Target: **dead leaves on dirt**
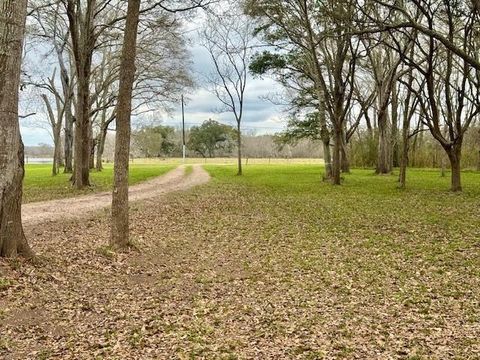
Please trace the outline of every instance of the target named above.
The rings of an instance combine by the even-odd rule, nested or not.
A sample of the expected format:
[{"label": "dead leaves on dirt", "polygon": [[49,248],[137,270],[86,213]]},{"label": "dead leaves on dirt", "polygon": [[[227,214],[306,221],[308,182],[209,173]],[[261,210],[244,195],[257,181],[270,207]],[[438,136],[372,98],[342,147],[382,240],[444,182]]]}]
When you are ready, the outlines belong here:
[{"label": "dead leaves on dirt", "polygon": [[95,216],[83,223],[50,224],[27,231],[35,251],[43,256],[42,264],[35,266],[25,263],[0,262],[0,357],[8,359],[237,359],[455,359],[474,359],[480,357],[479,273],[479,251],[473,232],[457,233],[448,227],[434,227],[427,221],[404,212],[389,215],[399,202],[381,201],[383,209],[357,214],[369,202],[359,194],[341,199],[335,194],[314,195],[298,193],[291,195],[267,189],[255,190],[245,185],[215,182],[202,188],[135,205],[132,214],[132,238],[140,250],[114,254],[106,246],[109,232],[106,215]]}]

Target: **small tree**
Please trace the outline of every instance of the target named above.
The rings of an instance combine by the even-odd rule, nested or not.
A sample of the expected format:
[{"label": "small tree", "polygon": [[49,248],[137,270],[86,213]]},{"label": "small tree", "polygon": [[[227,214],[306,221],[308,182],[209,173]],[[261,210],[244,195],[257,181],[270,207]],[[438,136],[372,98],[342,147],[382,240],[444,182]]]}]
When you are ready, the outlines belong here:
[{"label": "small tree", "polygon": [[215,71],[207,76],[211,91],[215,94],[222,105],[220,112],[231,112],[234,116],[237,127],[237,139],[238,175],[242,175],[242,155],[241,126],[244,110],[245,95],[249,63],[252,55],[253,33],[251,22],[246,20],[244,16],[239,14],[241,10],[232,6],[221,14],[211,14],[208,19],[208,24],[202,34],[204,45],[209,53],[214,66]]}]

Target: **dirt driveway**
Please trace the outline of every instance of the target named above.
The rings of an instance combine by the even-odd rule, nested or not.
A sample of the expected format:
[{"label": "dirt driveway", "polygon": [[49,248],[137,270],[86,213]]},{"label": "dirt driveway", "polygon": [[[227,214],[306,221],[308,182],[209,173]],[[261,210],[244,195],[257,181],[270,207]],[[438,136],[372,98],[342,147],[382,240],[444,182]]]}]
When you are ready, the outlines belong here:
[{"label": "dirt driveway", "polygon": [[[22,217],[24,226],[30,226],[49,221],[56,221],[62,219],[73,219],[82,217],[87,212],[98,211],[111,205],[111,192],[100,193],[72,198],[53,200],[26,204],[22,206]],[[207,172],[200,165],[194,165],[193,170],[190,174],[186,175],[184,166],[180,166],[164,175],[148,181],[130,187],[129,197],[130,201],[137,201],[157,197],[161,195],[175,191],[185,190],[198,185],[208,182],[210,178]]]}]

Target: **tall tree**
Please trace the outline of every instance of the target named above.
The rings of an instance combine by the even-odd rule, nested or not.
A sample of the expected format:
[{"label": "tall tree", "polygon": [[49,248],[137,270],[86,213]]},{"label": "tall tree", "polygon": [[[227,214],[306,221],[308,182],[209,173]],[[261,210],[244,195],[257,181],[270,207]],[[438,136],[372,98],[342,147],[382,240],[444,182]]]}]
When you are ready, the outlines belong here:
[{"label": "tall tree", "polygon": [[22,51],[27,10],[27,0],[0,0],[0,50],[0,179],[0,256],[7,257],[13,257],[19,254],[27,256],[33,255],[24,234],[21,219],[22,184],[24,175],[24,162],[23,145],[20,133],[18,111]]},{"label": "tall tree", "polygon": [[206,5],[202,0],[187,2],[182,2],[187,7],[179,8],[169,8],[168,5],[178,5],[174,0],[171,4],[167,1],[154,2],[150,7],[140,10],[141,0],[129,0],[127,10],[120,68],[119,92],[116,109],[116,132],[114,178],[114,185],[112,199],[112,221],[110,245],[115,248],[126,248],[129,243],[129,218],[128,185],[131,127],[132,100],[136,69],[137,37],[140,13],[159,7],[165,11],[173,13],[187,11]]},{"label": "tall tree", "polygon": [[397,13],[396,17],[406,21],[396,27],[400,30],[395,30],[386,22],[392,40],[396,42],[398,48],[397,32],[405,33],[404,27],[413,28],[416,32],[410,34],[415,47],[415,54],[399,51],[403,62],[414,69],[416,76],[416,84],[409,89],[415,92],[421,112],[423,123],[445,151],[451,166],[451,191],[461,191],[461,168],[462,148],[465,134],[474,120],[480,112],[480,67],[477,66],[480,60],[477,41],[478,33],[478,12],[467,2],[440,1],[434,5],[426,1],[419,1],[412,4],[406,2],[394,7],[388,2],[377,6],[385,6]]},{"label": "tall tree", "polygon": [[[341,2],[332,0],[321,2],[306,0],[268,1],[264,0],[256,1],[246,1],[247,12],[259,20],[259,33],[263,33],[263,39],[279,53],[287,56],[287,67],[293,75],[299,74],[310,82],[313,96],[317,101],[317,106],[322,128],[327,115],[332,129],[334,141],[332,171],[332,183],[340,185],[341,179],[342,155],[345,142],[345,127],[352,100],[356,60],[356,47],[352,42],[350,32],[353,7],[351,1]],[[324,146],[328,146],[329,139],[325,139]]]},{"label": "tall tree", "polygon": [[120,67],[120,78],[118,102],[116,112],[116,131],[115,154],[114,177],[114,185],[112,199],[112,212],[111,245],[117,248],[123,248],[129,245],[129,216],[128,193],[129,157],[130,145],[132,97],[133,87],[135,76],[135,66],[137,35],[140,11],[140,0],[129,0],[127,14],[121,62]]},{"label": "tall tree", "polygon": [[73,0],[66,0],[66,12],[68,17],[72,48],[76,73],[77,86],[76,87],[76,98],[74,152],[74,185],[78,190],[90,185],[89,178],[89,164],[91,143],[90,130],[90,85],[92,70],[92,65],[93,55],[98,35],[96,26],[95,19],[98,14],[96,7],[96,0],[87,0],[83,6],[81,2]]}]

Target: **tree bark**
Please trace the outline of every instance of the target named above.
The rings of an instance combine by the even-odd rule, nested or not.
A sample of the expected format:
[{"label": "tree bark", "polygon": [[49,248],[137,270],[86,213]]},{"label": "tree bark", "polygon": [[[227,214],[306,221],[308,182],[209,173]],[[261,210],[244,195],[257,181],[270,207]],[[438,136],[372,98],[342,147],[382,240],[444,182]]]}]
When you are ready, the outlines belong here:
[{"label": "tree bark", "polygon": [[348,148],[347,150],[348,145],[347,142],[345,129],[344,128],[342,133],[341,162],[341,167],[342,173],[346,173],[349,174],[350,172],[350,165],[348,157]]},{"label": "tree bark", "polygon": [[[61,130],[63,111],[58,111],[58,119],[56,119],[53,111],[52,107],[48,98],[44,93],[41,96],[46,108],[52,131],[53,138],[54,144],[54,149],[52,169],[52,176],[56,176],[59,172],[59,168],[61,159],[61,139],[60,141],[61,134]],[[59,106],[59,102],[57,99],[57,107]]]},{"label": "tree bark", "polygon": [[458,192],[462,191],[461,178],[461,151],[462,143],[456,144],[450,147],[445,149],[449,158],[451,167],[451,191]]},{"label": "tree bark", "polygon": [[[409,107],[411,106],[411,93],[409,92],[406,99],[404,103],[405,106],[403,112],[402,135],[402,149],[400,159],[400,165],[399,186],[402,190],[406,188],[406,175],[409,158],[408,159],[409,154],[410,136],[409,137],[410,131],[411,118],[413,115],[413,113]],[[410,81],[412,81],[412,77],[410,74]]]},{"label": "tree bark", "polygon": [[90,185],[89,178],[90,142],[91,144],[90,131],[90,118],[89,113],[90,109],[89,98],[89,79],[90,75],[89,71],[85,70],[85,73],[78,77],[77,96],[77,105],[75,126],[74,147],[74,184],[77,189],[82,189]]},{"label": "tree bark", "polygon": [[60,76],[62,85],[64,101],[64,161],[64,173],[73,173],[73,143],[74,135],[73,131],[74,123],[72,108],[73,94],[72,80],[70,74],[74,74],[74,68],[70,65],[70,73],[68,71],[63,58],[63,48],[57,46],[56,48],[58,61],[60,66]]},{"label": "tree bark", "polygon": [[392,91],[391,108],[392,108],[391,113],[391,143],[390,147],[391,151],[390,157],[390,168],[399,166],[399,152],[398,135],[399,131],[398,126],[398,109],[399,105],[398,100],[398,90],[396,85],[393,85]]},{"label": "tree bark", "polygon": [[335,123],[334,135],[335,133],[334,143],[333,160],[333,164],[332,168],[333,172],[332,177],[332,184],[337,185],[341,185],[341,153],[343,132],[342,127]]},{"label": "tree bark", "polygon": [[333,172],[332,167],[332,159],[330,145],[330,136],[326,137],[322,137],[323,151],[324,154],[325,170],[324,180],[331,180]]},{"label": "tree bark", "polygon": [[77,189],[82,189],[90,185],[90,131],[90,118],[89,114],[90,110],[90,99],[89,86],[90,70],[86,70],[81,76],[78,76],[77,97],[77,107],[75,123],[75,131],[74,162],[75,174],[74,184]]},{"label": "tree bark", "polygon": [[403,128],[402,129],[402,152],[400,160],[400,169],[399,182],[399,186],[402,190],[406,188],[406,175],[408,163],[409,140],[409,124],[404,124]]},{"label": "tree bark", "polygon": [[89,163],[89,168],[90,170],[95,168],[95,151],[97,144],[96,138],[95,140],[93,137],[93,129],[91,125],[90,127],[89,134],[90,144]]},{"label": "tree bark", "polygon": [[115,155],[114,174],[114,186],[112,198],[112,224],[110,245],[116,248],[124,248],[128,246],[129,242],[129,215],[128,192],[129,159],[131,126],[132,94],[135,72],[136,46],[140,7],[140,0],[129,0],[128,5],[126,22],[120,69],[120,78],[118,102],[117,106]]},{"label": "tree bark", "polygon": [[95,46],[95,27],[94,20],[96,5],[96,0],[88,0],[86,4],[86,8],[84,13],[78,8],[79,4],[73,0],[67,0],[67,14],[69,22],[69,28],[72,41],[72,47],[75,63],[75,69],[77,77],[76,108],[74,147],[74,171],[73,175],[74,185],[77,189],[82,189],[90,185],[89,178],[90,141],[90,85],[93,53]]},{"label": "tree bark", "polygon": [[20,134],[18,113],[19,91],[21,68],[22,50],[25,28],[27,0],[0,0],[0,132],[0,257],[14,257],[18,255],[33,256],[24,234],[21,219],[22,185],[24,174],[24,159],[23,146]]},{"label": "tree bark", "polygon": [[103,155],[105,147],[105,143],[108,130],[107,126],[103,126],[105,127],[102,127],[98,136],[97,144],[96,163],[96,170],[98,171],[102,171],[103,169]]},{"label": "tree bark", "polygon": [[72,107],[71,100],[66,100],[65,107],[65,116],[64,139],[64,154],[65,162],[64,173],[73,173],[73,138],[74,140],[73,127],[74,123],[73,120]]},{"label": "tree bark", "polygon": [[330,139],[331,141],[330,131],[328,130],[326,116],[326,105],[323,91],[320,91],[321,97],[319,100],[319,111],[318,115],[319,117],[320,133],[323,146],[323,150],[325,167],[325,171],[324,180],[330,180],[332,177],[332,161],[330,147]]},{"label": "tree bark", "polygon": [[391,168],[390,147],[391,143],[390,139],[388,119],[388,112],[385,108],[379,111],[378,118],[378,148],[377,163],[376,174],[387,174],[391,172]]},{"label": "tree bark", "polygon": [[242,147],[241,133],[241,129],[240,124],[241,124],[241,120],[237,120],[237,146],[238,168],[237,175],[239,176],[243,175],[242,164],[242,151],[241,147]]},{"label": "tree bark", "polygon": [[[476,170],[479,171],[480,171],[480,149],[478,152],[477,163]],[[478,131],[478,141],[480,147],[480,128]],[[480,4],[480,0],[479,0],[479,2]]]}]

